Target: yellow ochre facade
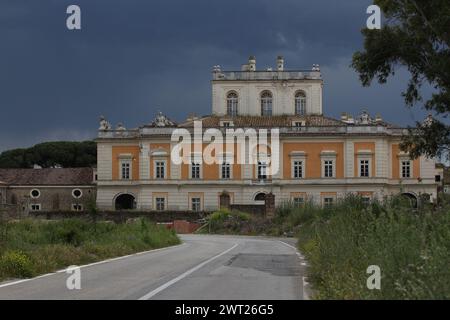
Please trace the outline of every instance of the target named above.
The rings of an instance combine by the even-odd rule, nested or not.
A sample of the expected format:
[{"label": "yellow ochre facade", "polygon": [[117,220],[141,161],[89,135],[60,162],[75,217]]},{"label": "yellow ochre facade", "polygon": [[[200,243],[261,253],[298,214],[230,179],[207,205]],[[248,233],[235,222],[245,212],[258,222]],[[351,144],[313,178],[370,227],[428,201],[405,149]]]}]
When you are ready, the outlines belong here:
[{"label": "yellow ochre facade", "polygon": [[[215,66],[212,73],[212,114],[204,117],[191,116],[182,123],[175,123],[159,113],[154,121],[135,129],[126,129],[120,123],[115,129],[102,117],[97,139],[98,151],[97,176],[97,206],[103,210],[125,209],[169,211],[211,211],[220,208],[220,195],[226,191],[232,204],[246,205],[261,204],[259,195],[273,193],[276,207],[286,201],[302,202],[307,200],[322,204],[330,204],[349,193],[359,194],[368,201],[402,193],[414,200],[425,194],[431,203],[436,200],[438,184],[434,177],[440,174],[435,167],[435,160],[422,157],[412,160],[399,146],[404,129],[385,122],[380,116],[372,118],[366,110],[356,117],[344,113],[339,120],[324,116],[322,112],[322,98],[323,82],[319,67],[315,65],[308,71],[285,70],[283,57],[277,57],[277,68],[260,71],[256,70],[256,58],[250,57],[249,62],[238,71],[222,71],[219,66]],[[251,151],[248,147],[246,156],[259,158],[261,154],[279,162],[279,171],[272,173],[265,171],[263,162],[247,163],[236,163],[238,159],[239,142],[235,142],[233,155],[224,151],[220,158],[234,160],[210,164],[195,160],[180,164],[173,161],[172,152],[178,142],[172,139],[173,131],[181,129],[194,134],[194,123],[201,123],[203,131],[216,128],[225,134],[227,130],[252,129],[259,133],[261,129],[268,130],[270,143],[270,133],[275,129],[279,131],[278,150],[261,145]],[[203,141],[200,149],[205,150],[210,143]],[[199,156],[191,153],[189,160]]]}]

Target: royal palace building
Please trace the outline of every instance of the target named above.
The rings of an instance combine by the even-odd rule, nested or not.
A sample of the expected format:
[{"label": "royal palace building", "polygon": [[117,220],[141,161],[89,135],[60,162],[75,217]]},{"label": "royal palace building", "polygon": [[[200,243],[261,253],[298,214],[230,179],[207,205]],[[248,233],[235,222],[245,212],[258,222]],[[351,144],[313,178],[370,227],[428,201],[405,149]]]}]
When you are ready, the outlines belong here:
[{"label": "royal palace building", "polygon": [[[322,109],[323,80],[318,64],[306,71],[284,70],[284,59],[278,56],[275,69],[257,70],[254,56],[238,71],[224,71],[217,65],[212,70],[212,114],[204,117],[189,116],[183,123],[175,123],[159,112],[154,121],[134,129],[127,129],[120,123],[114,129],[102,116],[98,133],[97,202],[100,209],[177,210],[210,211],[220,208],[225,194],[232,205],[256,205],[261,203],[269,193],[277,206],[287,201],[299,204],[309,201],[329,205],[349,193],[359,194],[365,201],[401,193],[416,201],[423,198],[435,201],[438,183],[436,179],[437,171],[434,160],[422,157],[412,160],[399,146],[404,129],[385,122],[379,115],[372,118],[366,110],[356,117],[343,113],[339,120],[324,116]],[[200,133],[200,144],[193,146],[195,139],[189,141],[185,135]],[[211,152],[212,147],[227,141],[233,144]],[[204,159],[205,152],[220,160],[213,163]],[[175,159],[173,155],[181,155],[182,161]],[[223,141],[217,138],[217,134],[223,134]],[[190,145],[192,150],[179,148]],[[256,145],[252,139],[256,131]],[[228,133],[235,133],[229,140]],[[268,138],[261,139],[263,132]]]}]

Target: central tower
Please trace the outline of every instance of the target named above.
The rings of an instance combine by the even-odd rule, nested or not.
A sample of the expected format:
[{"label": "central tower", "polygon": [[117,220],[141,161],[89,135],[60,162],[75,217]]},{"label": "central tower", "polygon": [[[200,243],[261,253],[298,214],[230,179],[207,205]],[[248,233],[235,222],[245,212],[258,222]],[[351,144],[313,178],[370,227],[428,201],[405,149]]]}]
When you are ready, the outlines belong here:
[{"label": "central tower", "polygon": [[248,63],[241,66],[241,71],[222,71],[220,66],[214,66],[212,74],[212,111],[215,116],[243,116],[247,115],[258,116],[297,115],[301,116],[312,115],[322,115],[322,98],[323,82],[318,64],[310,70],[285,70],[283,56],[278,56],[276,62],[276,70],[269,68],[265,70],[256,70],[256,57],[250,56]]}]

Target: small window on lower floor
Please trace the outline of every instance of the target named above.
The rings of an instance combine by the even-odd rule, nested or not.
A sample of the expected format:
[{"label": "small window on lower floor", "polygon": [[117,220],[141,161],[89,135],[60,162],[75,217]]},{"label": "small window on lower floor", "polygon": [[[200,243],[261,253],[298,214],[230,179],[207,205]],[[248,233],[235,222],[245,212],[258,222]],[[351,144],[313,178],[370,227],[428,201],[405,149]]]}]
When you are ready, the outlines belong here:
[{"label": "small window on lower floor", "polygon": [[371,198],[366,196],[364,197],[362,197],[362,202],[364,206],[366,206],[370,205],[371,201]]},{"label": "small window on lower floor", "polygon": [[165,209],[165,198],[161,197],[157,197],[155,200],[156,210],[160,211],[164,211]]},{"label": "small window on lower floor", "polygon": [[191,198],[191,210],[194,211],[201,211],[201,199],[199,198]]},{"label": "small window on lower floor", "polygon": [[334,202],[334,198],[330,197],[326,197],[325,199],[324,197],[324,207],[328,208],[333,206]]},{"label": "small window on lower floor", "polygon": [[33,211],[40,211],[41,209],[41,204],[31,204],[30,206],[30,210]]},{"label": "small window on lower floor", "polygon": [[293,203],[295,207],[299,207],[303,205],[304,203],[304,198],[302,197],[294,197],[293,199]]},{"label": "small window on lower floor", "polygon": [[83,205],[79,204],[72,204],[72,211],[83,211]]}]

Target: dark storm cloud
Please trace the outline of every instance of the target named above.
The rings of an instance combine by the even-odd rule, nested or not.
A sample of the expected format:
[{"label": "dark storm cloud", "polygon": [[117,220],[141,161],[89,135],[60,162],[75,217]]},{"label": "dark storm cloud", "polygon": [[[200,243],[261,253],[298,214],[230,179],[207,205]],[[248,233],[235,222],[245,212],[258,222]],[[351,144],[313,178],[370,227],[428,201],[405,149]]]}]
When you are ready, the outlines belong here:
[{"label": "dark storm cloud", "polygon": [[[367,17],[365,10],[372,1],[360,0],[335,1],[331,0],[302,1],[298,0],[231,0],[223,1],[201,0],[163,0],[159,1],[117,0],[43,0],[37,1],[12,0],[0,2],[0,105],[2,114],[0,124],[0,149],[28,145],[44,140],[71,139],[86,139],[94,136],[99,115],[103,114],[114,124],[122,120],[128,128],[152,121],[155,111],[161,110],[176,120],[183,120],[189,113],[206,114],[210,113],[210,70],[213,65],[219,64],[226,69],[239,69],[251,53],[256,55],[258,68],[273,66],[277,55],[285,55],[287,68],[306,69],[316,62],[321,65],[325,80],[324,109],[326,114],[337,116],[343,111],[357,112],[364,106],[373,113],[380,112],[388,120],[402,124],[412,123],[412,119],[420,119],[422,112],[406,113],[399,92],[404,89],[407,75],[402,73],[394,82],[382,87],[361,88],[355,73],[348,68],[352,53],[362,47],[361,30]],[[82,31],[68,31],[65,26],[66,9],[69,4],[79,4],[82,11]]]}]

